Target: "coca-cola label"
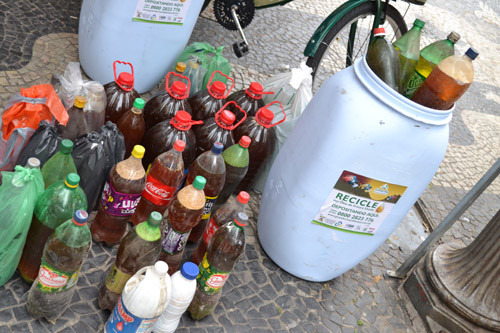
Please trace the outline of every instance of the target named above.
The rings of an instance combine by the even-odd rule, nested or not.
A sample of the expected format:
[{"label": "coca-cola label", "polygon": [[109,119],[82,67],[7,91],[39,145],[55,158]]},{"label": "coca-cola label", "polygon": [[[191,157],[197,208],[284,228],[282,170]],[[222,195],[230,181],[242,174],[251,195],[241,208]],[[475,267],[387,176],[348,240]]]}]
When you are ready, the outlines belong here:
[{"label": "coca-cola label", "polygon": [[163,232],[162,243],[162,247],[163,251],[169,254],[175,254],[181,252],[184,248],[186,243],[189,236],[189,232],[185,233],[181,233],[177,231],[167,222]]},{"label": "coca-cola label", "polygon": [[208,262],[207,257],[207,253],[205,253],[204,257],[200,266],[200,272],[197,278],[197,282],[199,287],[207,294],[211,295],[216,293],[221,290],[223,286],[230,274],[230,272],[221,271],[215,268]]},{"label": "coca-cola label", "polygon": [[159,316],[152,318],[142,318],[134,315],[127,309],[120,296],[112,312],[105,325],[105,332],[121,333],[134,332],[150,332],[154,324]]},{"label": "coca-cola label", "polygon": [[69,272],[63,271],[56,268],[47,263],[43,258],[38,275],[37,289],[45,293],[55,293],[64,291],[69,289],[76,285],[77,279],[78,279],[79,269],[75,271]]},{"label": "coca-cola label", "polygon": [[128,274],[121,271],[116,267],[116,263],[114,263],[110,271],[106,280],[106,287],[111,291],[118,294],[121,294],[126,283],[131,277],[132,276]]},{"label": "coca-cola label", "polygon": [[164,206],[168,205],[172,198],[175,192],[176,188],[166,185],[162,183],[149,174],[148,174],[146,182],[145,188],[141,196],[146,199],[156,206]]},{"label": "coca-cola label", "polygon": [[203,212],[202,219],[206,219],[210,218],[211,212],[216,200],[218,197],[219,196],[211,197],[205,196],[205,204]]},{"label": "coca-cola label", "polygon": [[133,215],[138,204],[141,196],[141,194],[128,194],[117,192],[113,187],[108,179],[105,184],[102,194],[101,203],[106,212],[107,212],[111,215],[118,216],[129,216]]},{"label": "coca-cola label", "polygon": [[203,236],[203,241],[204,241],[206,245],[208,245],[211,238],[215,232],[218,228],[213,218],[211,218],[207,226],[204,231]]}]

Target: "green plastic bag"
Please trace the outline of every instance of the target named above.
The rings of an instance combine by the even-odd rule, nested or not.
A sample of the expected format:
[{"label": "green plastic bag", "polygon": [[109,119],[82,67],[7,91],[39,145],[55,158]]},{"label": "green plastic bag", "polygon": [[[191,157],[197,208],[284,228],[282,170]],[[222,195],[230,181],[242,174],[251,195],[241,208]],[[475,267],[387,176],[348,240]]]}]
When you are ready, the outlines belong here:
[{"label": "green plastic bag", "polygon": [[14,172],[2,172],[2,184],[0,187],[0,227],[2,238],[2,242],[0,242],[0,286],[4,285],[13,275],[20,259],[30,225],[36,201],[38,197],[44,190],[44,184],[42,175],[39,168],[27,168],[17,165]]},{"label": "green plastic bag", "polygon": [[[208,69],[204,77],[202,85],[202,89],[205,89],[214,71],[219,71],[229,76],[231,71],[231,66],[229,62],[223,55],[224,45],[216,48],[207,43],[195,42],[188,46],[184,50],[178,58],[176,62],[182,62],[186,63],[190,56],[197,56],[201,61],[202,67]],[[220,75],[213,79],[226,83],[227,79]]]}]

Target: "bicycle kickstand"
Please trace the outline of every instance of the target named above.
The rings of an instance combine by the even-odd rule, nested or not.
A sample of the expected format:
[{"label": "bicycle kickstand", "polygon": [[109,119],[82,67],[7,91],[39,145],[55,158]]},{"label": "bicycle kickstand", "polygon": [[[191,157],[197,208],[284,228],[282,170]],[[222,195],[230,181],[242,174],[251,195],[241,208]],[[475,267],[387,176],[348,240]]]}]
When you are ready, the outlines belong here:
[{"label": "bicycle kickstand", "polygon": [[231,11],[232,17],[236,25],[238,31],[240,35],[243,40],[238,42],[233,43],[233,50],[235,54],[238,58],[240,58],[247,54],[249,52],[249,48],[248,43],[240,23],[236,12],[238,10],[238,6],[234,4],[231,8]]}]

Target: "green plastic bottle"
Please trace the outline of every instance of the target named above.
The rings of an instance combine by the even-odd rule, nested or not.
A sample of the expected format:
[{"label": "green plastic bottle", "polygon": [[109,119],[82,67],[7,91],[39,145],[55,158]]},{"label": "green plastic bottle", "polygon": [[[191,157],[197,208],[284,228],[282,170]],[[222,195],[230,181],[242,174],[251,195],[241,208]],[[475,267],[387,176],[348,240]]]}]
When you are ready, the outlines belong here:
[{"label": "green plastic bottle", "polygon": [[422,20],[416,19],[412,28],[405,34],[393,43],[393,45],[398,53],[400,61],[400,77],[399,92],[401,92],[406,83],[409,79],[414,71],[420,54],[420,43],[421,31],[425,24]]},{"label": "green plastic bottle", "polygon": [[27,237],[22,256],[18,265],[18,269],[25,282],[32,283],[38,275],[39,268],[44,247],[47,240],[56,228],[64,222],[71,218],[76,210],[87,210],[87,201],[83,189],[79,187],[80,177],[75,173],[69,173],[65,180],[58,181],[48,187],[38,199],[36,203],[32,221]]},{"label": "green plastic bottle", "polygon": [[411,98],[418,88],[420,87],[431,72],[438,64],[440,62],[446,58],[454,54],[454,44],[460,39],[460,35],[455,32],[451,32],[445,40],[436,41],[422,49],[420,53],[420,57],[413,74],[407,82],[403,89],[403,95],[408,98]]},{"label": "green plastic bottle", "polygon": [[245,176],[247,172],[249,164],[249,155],[248,148],[252,140],[248,136],[244,135],[240,139],[238,143],[231,146],[222,153],[222,157],[224,158],[226,170],[226,174],[224,186],[215,204],[213,211],[225,203],[230,196],[236,189],[241,181]]},{"label": "green plastic bottle", "polygon": [[78,173],[73,159],[71,154],[73,150],[73,142],[67,139],[63,139],[60,145],[60,150],[55,154],[43,165],[42,170],[42,174],[44,181],[46,190],[51,184],[57,181],[66,179],[66,176],[70,173]]},{"label": "green plastic bottle", "polygon": [[369,46],[366,57],[366,61],[375,74],[388,85],[395,90],[398,91],[399,87],[400,73],[400,64],[398,54],[393,46],[388,43],[385,39],[385,30],[382,26],[373,30],[374,38]]}]

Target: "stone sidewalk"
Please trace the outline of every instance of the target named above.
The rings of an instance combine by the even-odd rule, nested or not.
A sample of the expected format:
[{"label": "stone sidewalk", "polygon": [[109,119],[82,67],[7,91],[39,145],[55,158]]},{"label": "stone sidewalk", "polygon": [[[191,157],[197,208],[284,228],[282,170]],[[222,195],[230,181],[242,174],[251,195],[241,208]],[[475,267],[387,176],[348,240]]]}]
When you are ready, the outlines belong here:
[{"label": "stone sidewalk", "polygon": [[[245,254],[226,284],[215,314],[197,322],[184,315],[179,332],[423,332],[419,321],[410,317],[399,291],[400,281],[387,278],[383,273],[388,269],[396,269],[410,254],[412,249],[389,238],[374,254],[340,277],[326,283],[312,283],[300,280],[281,270],[263,252],[256,236],[256,221],[260,196],[253,192],[250,207],[251,222],[247,230],[247,246]],[[500,74],[499,5],[495,0],[452,4],[429,0],[424,7],[411,6],[406,21],[411,23],[415,17],[424,18],[427,23],[423,33],[423,45],[446,36],[449,31],[456,30],[463,36],[456,49],[461,53],[471,44],[481,52],[476,62],[476,79],[470,90],[458,103],[450,128],[450,144],[442,165],[420,201],[431,227],[437,225],[500,155]],[[78,41],[75,20],[80,1],[51,1],[61,15],[53,19],[55,28],[47,24],[45,12],[53,8],[38,1],[36,8],[27,0],[16,1],[16,5],[0,0],[0,45],[3,57],[0,74],[0,106],[22,87],[49,82],[53,73],[62,73],[67,63],[78,60]],[[208,10],[199,20],[190,41],[206,41],[216,46],[226,45],[225,55],[231,62],[238,90],[255,80],[261,81],[278,72],[287,65],[295,68],[303,59],[302,51],[312,33],[324,17],[339,5],[342,1],[319,1],[296,0],[283,7],[260,10],[246,32],[252,48],[248,56],[238,59],[231,53],[230,46],[237,38],[236,34],[225,30],[211,20]],[[55,326],[43,321],[31,320],[25,308],[27,286],[17,274],[0,290],[0,332],[92,332],[101,330],[110,312],[100,310],[97,305],[97,292],[116,254],[117,247],[108,248],[95,243],[82,271],[71,305]],[[500,207],[500,180],[496,180],[445,236],[444,241],[455,240],[468,244]],[[40,36],[31,50],[30,39],[24,35]],[[405,2],[395,2],[396,6],[404,12]],[[399,228],[408,228],[404,222]]]}]

